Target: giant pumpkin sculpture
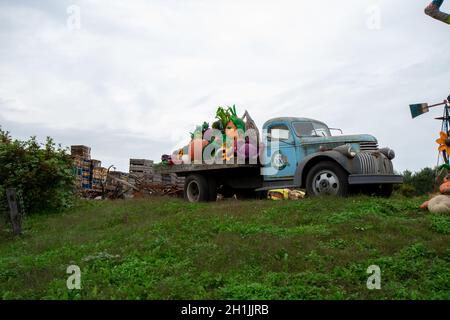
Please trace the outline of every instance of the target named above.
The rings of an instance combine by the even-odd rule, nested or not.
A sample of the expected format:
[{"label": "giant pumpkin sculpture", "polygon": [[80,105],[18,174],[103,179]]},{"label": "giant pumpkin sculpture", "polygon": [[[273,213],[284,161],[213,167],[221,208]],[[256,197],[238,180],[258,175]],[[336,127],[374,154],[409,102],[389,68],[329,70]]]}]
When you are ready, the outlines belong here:
[{"label": "giant pumpkin sculpture", "polygon": [[239,118],[237,114],[235,104],[233,107],[229,107],[226,109],[220,107],[217,109],[216,116],[217,121],[213,124],[213,128],[217,129],[221,128],[221,131],[223,135],[223,142],[222,146],[218,151],[218,155],[222,157],[223,160],[228,161],[233,159],[238,150],[237,149],[237,142],[239,138],[243,138],[242,134],[245,133],[245,124],[243,120]]},{"label": "giant pumpkin sculpture", "polygon": [[[212,125],[212,129],[219,130],[222,136],[222,141],[220,141],[211,135],[211,129],[209,129],[209,124],[205,122],[201,126],[197,126],[195,130],[191,135],[191,141],[187,146],[174,152],[173,156],[183,163],[187,163],[188,160],[193,161],[196,155],[201,151],[203,157],[203,152],[206,146],[214,146],[215,153],[209,155],[227,161],[232,160],[238,152],[238,139],[244,138],[243,135],[246,129],[246,125],[244,121],[238,117],[235,105],[232,107],[224,108],[219,106],[216,112],[216,120]],[[257,148],[248,146],[245,148],[241,148],[246,155],[257,153]]]}]

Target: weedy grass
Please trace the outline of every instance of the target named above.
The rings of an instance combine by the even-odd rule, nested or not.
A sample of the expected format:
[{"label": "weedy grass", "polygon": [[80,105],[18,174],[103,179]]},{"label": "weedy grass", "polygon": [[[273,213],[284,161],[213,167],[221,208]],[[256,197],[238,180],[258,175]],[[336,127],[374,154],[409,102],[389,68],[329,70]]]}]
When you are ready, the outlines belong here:
[{"label": "weedy grass", "polygon": [[[450,216],[424,213],[417,208],[424,199],[396,197],[389,199],[362,197],[352,197],[347,199],[321,198],[279,202],[265,201],[222,201],[214,203],[190,204],[178,199],[161,198],[121,201],[81,201],[77,207],[59,214],[32,216],[25,220],[24,235],[14,238],[4,224],[0,232],[0,298],[7,299],[450,299]],[[75,264],[81,268],[81,290],[67,290],[67,266]],[[366,284],[369,275],[365,272],[370,265],[378,265],[381,269],[381,290],[368,290]]]}]

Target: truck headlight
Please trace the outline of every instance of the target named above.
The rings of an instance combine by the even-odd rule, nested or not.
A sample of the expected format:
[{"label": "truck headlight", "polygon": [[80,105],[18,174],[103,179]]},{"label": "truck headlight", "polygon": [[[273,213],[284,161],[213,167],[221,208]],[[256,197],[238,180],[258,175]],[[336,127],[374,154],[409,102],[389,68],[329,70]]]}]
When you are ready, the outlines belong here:
[{"label": "truck headlight", "polygon": [[353,158],[356,156],[356,152],[350,144],[346,144],[346,145],[339,146],[333,149],[341,153],[349,158]]},{"label": "truck headlight", "polygon": [[389,160],[393,160],[395,157],[395,151],[389,148],[383,148],[379,150],[379,152],[386,156]]}]

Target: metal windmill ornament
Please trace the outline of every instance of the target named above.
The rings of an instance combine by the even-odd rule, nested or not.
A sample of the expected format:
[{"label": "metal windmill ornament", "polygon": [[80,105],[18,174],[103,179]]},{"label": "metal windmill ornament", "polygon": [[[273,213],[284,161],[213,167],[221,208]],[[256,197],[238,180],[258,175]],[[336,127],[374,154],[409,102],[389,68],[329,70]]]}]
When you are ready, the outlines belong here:
[{"label": "metal windmill ornament", "polygon": [[444,116],[440,117],[434,119],[442,121],[440,136],[435,142],[439,145],[438,150],[439,151],[438,162],[441,154],[445,164],[450,168],[450,94],[448,98],[441,103],[430,105],[426,103],[414,104],[410,105],[411,115],[413,119],[421,115],[429,112],[431,108],[440,106],[444,106],[443,111],[443,115]]}]

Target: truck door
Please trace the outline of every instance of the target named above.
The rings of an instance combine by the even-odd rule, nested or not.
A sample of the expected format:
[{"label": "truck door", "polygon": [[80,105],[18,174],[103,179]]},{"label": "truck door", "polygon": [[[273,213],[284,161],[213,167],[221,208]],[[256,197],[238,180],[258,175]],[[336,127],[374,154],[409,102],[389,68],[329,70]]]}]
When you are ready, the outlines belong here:
[{"label": "truck door", "polygon": [[292,179],[296,171],[297,163],[295,138],[286,123],[272,123],[267,128],[266,159],[266,167],[272,167],[273,174],[265,176],[265,180],[279,180]]}]

